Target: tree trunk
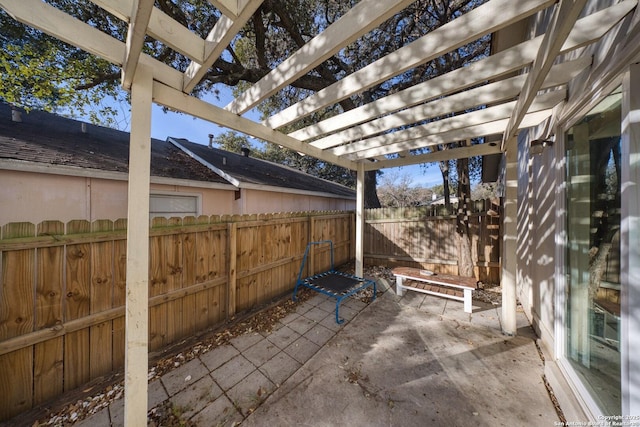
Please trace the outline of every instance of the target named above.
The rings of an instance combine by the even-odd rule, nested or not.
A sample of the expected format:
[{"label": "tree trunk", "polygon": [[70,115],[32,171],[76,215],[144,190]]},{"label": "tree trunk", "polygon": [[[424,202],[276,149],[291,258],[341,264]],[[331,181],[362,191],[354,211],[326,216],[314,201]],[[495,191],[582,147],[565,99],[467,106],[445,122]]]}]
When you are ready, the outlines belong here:
[{"label": "tree trunk", "polygon": [[440,161],[439,164],[440,169],[443,179],[443,187],[444,205],[447,211],[451,212],[450,190],[449,179],[449,163],[446,161]]},{"label": "tree trunk", "polygon": [[[593,231],[589,257],[589,295],[591,303],[596,298],[606,267],[607,258],[612,248],[613,239],[620,228],[621,187],[620,144],[618,138],[611,138],[603,141],[598,141],[596,147],[602,151],[591,156],[592,164],[591,168],[594,172],[593,187],[594,192],[597,196],[594,202],[591,214],[591,222]],[[616,181],[615,193],[611,194],[606,181],[608,165],[611,158],[614,164]]]},{"label": "tree trunk", "polygon": [[[469,161],[467,158],[457,159],[458,181],[458,207],[456,221],[456,231],[458,238],[458,247],[459,253],[458,264],[458,274],[462,276],[469,277],[475,276],[472,255],[469,220],[471,211],[470,205],[471,201],[470,194]],[[462,146],[468,145],[466,141],[461,143]]]},{"label": "tree trunk", "polygon": [[377,193],[377,171],[365,171],[364,190],[364,202],[365,208],[369,209],[374,208],[380,208],[381,206]]},{"label": "tree trunk", "polygon": [[597,250],[597,254],[592,259],[589,268],[589,301],[593,302],[596,298],[601,282],[603,276],[605,272],[607,257],[611,251],[612,245],[611,243],[601,243]]}]

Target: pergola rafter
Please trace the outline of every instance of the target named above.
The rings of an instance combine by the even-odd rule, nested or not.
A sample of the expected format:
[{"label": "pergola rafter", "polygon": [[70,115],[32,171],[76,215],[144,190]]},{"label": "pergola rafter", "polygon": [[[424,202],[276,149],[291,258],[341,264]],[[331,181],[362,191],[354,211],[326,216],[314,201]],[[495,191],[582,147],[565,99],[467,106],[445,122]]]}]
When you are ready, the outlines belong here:
[{"label": "pergola rafter", "polygon": [[503,149],[507,140],[515,136],[520,123],[534,99],[536,93],[541,87],[564,43],[575,23],[587,0],[561,0],[555,12],[550,28],[545,34],[537,56],[523,86],[515,107],[503,136]]},{"label": "pergola rafter", "polygon": [[317,36],[313,38],[254,85],[245,91],[224,108],[238,115],[242,114],[282,88],[310,71],[325,60],[356,39],[374,28],[416,0],[396,0],[392,1],[364,0],[359,3],[338,20]]},{"label": "pergola rafter", "polygon": [[[446,132],[450,139],[441,140],[438,144],[444,144],[470,138],[469,135],[462,139],[456,135],[456,131],[475,125],[481,125],[509,118],[512,111],[516,104],[516,100],[509,102],[417,126],[345,145],[327,150],[337,156],[356,153],[359,159],[375,156],[393,154],[401,151],[418,149],[433,146],[437,144],[429,143],[428,139]],[[563,101],[566,95],[566,90],[556,90],[538,96],[530,107],[530,112],[536,112],[549,109]],[[500,134],[507,128],[505,126],[494,130],[484,135]],[[470,137],[475,138],[485,136],[480,134]]]},{"label": "pergola rafter", "polygon": [[[453,112],[460,112],[488,104],[502,102],[515,98],[518,94],[526,77],[526,74],[494,82],[452,95],[446,98],[407,108],[398,112],[384,116],[330,135],[326,137],[312,142],[311,145],[321,148],[330,148],[397,128],[413,124],[425,120],[447,115]],[[587,56],[579,59],[556,65],[542,85],[541,90],[565,84],[591,63],[591,59]]]},{"label": "pergola rafter", "polygon": [[275,128],[284,126],[323,108],[331,105],[400,74],[405,71],[418,66],[501,28],[530,16],[534,13],[551,5],[554,1],[544,0],[524,0],[516,2],[505,0],[493,0],[444,25],[411,43],[355,72],[311,96],[272,116],[265,121],[266,125]]},{"label": "pergola rafter", "polygon": [[[222,14],[204,39],[154,6],[153,0],[91,0],[129,26],[125,43],[40,0],[0,0],[0,6],[17,20],[121,67],[123,88],[132,91],[132,116],[129,203],[129,228],[142,229],[148,222],[148,160],[150,143],[135,139],[150,139],[151,101],[257,138],[357,171],[356,275],[363,275],[364,172],[384,168],[501,153],[521,128],[535,126],[551,116],[570,112],[582,107],[567,102],[566,84],[591,64],[591,57],[578,49],[598,40],[637,7],[637,0],[625,0],[578,20],[586,0],[491,0],[452,21],[360,69],[260,123],[239,116],[307,73],[409,4],[412,0],[362,1],[322,33],[313,36],[309,42],[224,108],[189,95],[262,4],[262,0],[208,0]],[[552,22],[545,34],[443,75],[288,134],[277,129],[357,94],[519,21],[551,7]],[[125,425],[144,425],[146,421],[146,374],[147,364],[146,319],[148,260],[143,256],[148,250],[148,236],[132,230],[127,243],[127,309]],[[147,35],[191,60],[184,72],[141,52]],[[503,327],[506,333],[515,333],[515,300],[505,295],[515,295],[515,284],[509,283],[503,300]],[[494,141],[439,151],[433,149],[438,145],[495,135]],[[631,27],[631,41],[620,54],[637,58],[638,26]],[[573,60],[558,63],[558,55],[572,50]],[[510,149],[509,166],[517,158]],[[520,73],[519,77],[503,77],[511,73]],[[413,154],[426,148],[432,152]],[[605,82],[594,82],[600,88]]]},{"label": "pergola rafter", "polygon": [[[229,44],[258,8],[262,4],[262,0],[237,0],[237,7],[233,9],[237,13],[234,20],[226,15],[221,17],[207,36],[203,61],[200,63],[192,61],[184,73],[183,85],[179,88],[186,93],[190,93],[193,89],[202,79],[213,64],[219,57]],[[228,5],[235,3],[230,0],[226,0],[223,2],[212,2],[215,3],[224,3]]]},{"label": "pergola rafter", "polygon": [[[520,69],[532,63],[540,47],[543,36],[539,36],[475,62],[462,69],[458,69],[377,100],[293,132],[288,135],[301,140],[307,140],[344,129],[389,113],[456,92],[490,80],[497,79],[506,74]],[[589,15],[577,21],[560,52],[564,53],[582,47],[599,39],[632,9],[635,3],[627,1]]]},{"label": "pergola rafter", "polygon": [[[469,41],[523,18],[549,5],[550,1],[533,0],[503,4],[506,0],[493,0],[484,5],[334,84],[264,121],[259,133],[263,139],[356,171],[351,152],[347,150],[336,156],[335,148],[346,143],[367,140],[369,145],[380,143],[370,136],[439,116],[444,117],[486,102],[493,104],[506,101],[512,94],[514,99],[523,99],[520,95],[524,86],[496,91],[493,100],[489,94],[492,87],[467,89],[473,86],[495,84],[497,88],[510,83],[499,83],[503,75],[532,65],[540,54],[544,36],[540,36],[459,69],[291,133],[286,138],[272,132],[289,110],[296,110],[295,120],[306,114],[305,105],[322,98],[322,106],[327,106],[363,90],[372,83],[366,76],[379,75],[376,81],[388,78],[409,67],[426,61]],[[189,93],[261,4],[261,0],[239,0],[211,1],[224,14],[204,40],[146,1],[122,0],[92,0],[97,5],[130,24],[127,43],[123,43],[39,0],[0,0],[0,5],[19,20],[123,67],[123,86],[127,87],[135,71],[134,62],[144,64],[152,69],[154,80],[183,93]],[[343,23],[339,20],[226,107],[229,111],[237,107],[242,111],[288,84],[401,8],[409,4],[411,0],[398,0],[383,7],[361,2],[361,9],[377,13],[345,15]],[[574,25],[567,24],[563,27],[565,42],[556,38],[554,51],[546,54],[547,62],[530,81],[536,84],[529,89],[528,97],[548,85],[545,80],[556,55],[584,46],[599,39],[636,6],[637,0],[627,0],[577,20]],[[190,58],[192,62],[183,73],[140,52],[144,34],[142,27],[146,27],[146,34]],[[522,116],[528,99],[520,101],[521,106],[514,110],[512,128],[518,116]],[[380,153],[369,158],[380,168],[384,167]],[[455,32],[454,27],[469,24],[463,37]],[[468,100],[484,91],[487,97],[474,102]],[[323,50],[312,49],[314,40],[324,46]],[[576,69],[588,62],[588,57],[581,57]],[[389,65],[407,57],[401,66]],[[348,87],[348,91],[339,92],[337,85]],[[574,19],[580,5],[572,6]],[[204,119],[218,123],[213,114]],[[431,100],[428,106],[414,107]],[[430,50],[425,48],[435,44],[439,47]],[[353,82],[364,76],[366,80]]]}]

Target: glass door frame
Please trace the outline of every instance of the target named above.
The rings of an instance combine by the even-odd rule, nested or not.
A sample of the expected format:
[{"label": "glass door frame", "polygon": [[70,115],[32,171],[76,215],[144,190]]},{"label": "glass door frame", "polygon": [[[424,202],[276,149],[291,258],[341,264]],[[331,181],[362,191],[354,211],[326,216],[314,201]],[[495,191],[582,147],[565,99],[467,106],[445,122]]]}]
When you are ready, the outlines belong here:
[{"label": "glass door frame", "polygon": [[567,359],[566,350],[566,305],[567,275],[566,267],[567,229],[566,132],[618,86],[622,85],[622,107],[621,134],[622,142],[621,259],[621,316],[620,323],[621,397],[622,415],[640,415],[640,361],[634,362],[633,354],[640,355],[640,316],[630,314],[640,312],[640,252],[637,247],[640,240],[640,184],[637,180],[640,176],[640,141],[640,64],[633,64],[623,74],[611,81],[607,88],[569,121],[556,125],[555,155],[558,160],[555,172],[556,186],[556,229],[555,274],[554,353],[557,364],[582,408],[590,419],[597,420],[603,413]]},{"label": "glass door frame", "polygon": [[556,158],[558,159],[556,171],[556,182],[561,183],[556,188],[556,224],[555,279],[556,283],[555,290],[555,296],[554,329],[555,333],[554,348],[557,363],[580,405],[590,419],[595,420],[604,415],[601,409],[579,377],[574,368],[569,361],[566,354],[567,347],[566,342],[567,336],[565,326],[567,320],[566,305],[566,292],[568,283],[566,267],[567,255],[567,192],[566,155],[566,133],[572,125],[587,114],[585,113],[569,125],[557,129],[554,147]]}]

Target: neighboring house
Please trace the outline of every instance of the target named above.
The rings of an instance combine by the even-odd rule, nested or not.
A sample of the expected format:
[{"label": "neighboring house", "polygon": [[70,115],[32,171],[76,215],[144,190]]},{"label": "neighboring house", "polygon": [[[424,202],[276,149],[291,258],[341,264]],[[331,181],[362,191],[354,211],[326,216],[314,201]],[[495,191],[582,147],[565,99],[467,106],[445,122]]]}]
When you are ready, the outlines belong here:
[{"label": "neighboring house", "polygon": [[[428,203],[428,205],[443,205],[445,204],[445,200],[444,196],[439,196],[441,197],[436,196],[433,200]],[[457,205],[458,201],[458,197],[456,196],[451,196],[450,199],[450,203],[453,205]]]},{"label": "neighboring house", "polygon": [[[503,291],[514,280],[517,297],[539,336],[546,354],[545,373],[568,421],[595,420],[606,425],[637,425],[640,414],[640,237],[640,209],[638,183],[640,175],[640,55],[640,13],[637,8],[595,44],[566,54],[565,58],[592,57],[592,65],[568,84],[566,102],[554,110],[553,117],[536,128],[521,132],[512,147],[508,147],[502,170],[505,194]],[[530,19],[529,26],[516,26],[499,31],[494,37],[494,51],[500,51],[543,32],[551,20],[547,10]],[[582,14],[592,13],[619,2],[589,0]],[[622,414],[628,417],[609,418]]]},{"label": "neighboring house", "polygon": [[[76,219],[89,220],[126,218],[129,141],[129,133],[89,124],[39,111],[17,113],[4,103],[0,106],[0,226],[10,222],[40,222],[46,220],[70,221]],[[341,210],[354,209],[356,193],[349,188],[272,163],[196,144],[177,138],[170,138],[166,141],[152,139],[150,216],[172,216],[228,214],[244,214],[320,210]]]},{"label": "neighboring house", "polygon": [[348,210],[355,209],[355,191],[347,187],[309,175],[291,168],[251,157],[248,149],[241,155],[197,144],[184,139],[169,137],[167,140],[208,168],[215,171],[227,181],[239,189],[235,197],[234,212],[241,213],[329,210]]}]

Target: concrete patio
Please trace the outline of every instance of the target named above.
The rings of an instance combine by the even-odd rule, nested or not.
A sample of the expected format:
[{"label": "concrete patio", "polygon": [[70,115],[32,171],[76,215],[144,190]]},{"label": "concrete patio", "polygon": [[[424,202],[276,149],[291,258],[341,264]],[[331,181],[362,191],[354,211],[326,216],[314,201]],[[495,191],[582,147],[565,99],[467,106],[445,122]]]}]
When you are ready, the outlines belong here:
[{"label": "concrete patio", "polygon": [[[523,313],[518,313],[518,335],[510,338],[501,334],[499,308],[475,301],[472,315],[462,312],[462,303],[409,292],[402,298],[397,297],[384,280],[379,280],[379,290],[386,291],[369,305],[353,298],[343,304],[339,313],[348,320],[341,327],[334,322],[334,301],[319,295],[299,305],[296,312],[285,317],[271,334],[247,334],[233,339],[230,345],[219,347],[164,375],[149,385],[149,409],[169,400],[181,418],[200,426],[301,426],[385,426],[464,425],[485,426],[506,425],[550,426],[559,419],[543,382],[543,365],[534,342],[535,338]],[[123,424],[123,402],[122,398],[100,412],[76,424],[83,426],[119,426]]]}]

